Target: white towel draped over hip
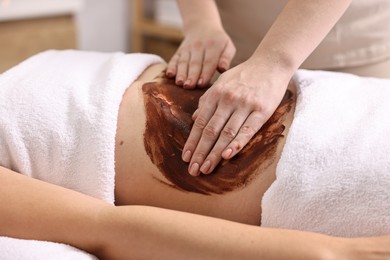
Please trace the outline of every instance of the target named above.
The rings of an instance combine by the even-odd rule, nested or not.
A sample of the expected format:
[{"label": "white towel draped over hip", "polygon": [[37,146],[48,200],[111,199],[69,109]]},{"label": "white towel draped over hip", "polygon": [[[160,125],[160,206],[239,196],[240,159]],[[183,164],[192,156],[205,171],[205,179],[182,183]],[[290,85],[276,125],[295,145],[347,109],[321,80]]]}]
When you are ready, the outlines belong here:
[{"label": "white towel draped over hip", "polygon": [[340,73],[300,70],[294,78],[298,89],[298,100],[293,122],[276,171],[277,178],[263,198],[262,226],[275,227],[312,231],[339,236],[351,237],[390,234],[390,80],[359,77]]},{"label": "white towel draped over hip", "polygon": [[70,50],[66,51],[48,51],[34,56],[0,76],[0,165],[31,177],[55,184],[113,203],[114,199],[114,152],[118,110],[124,91],[151,64],[164,61],[155,55],[141,54],[106,53],[86,52]]}]

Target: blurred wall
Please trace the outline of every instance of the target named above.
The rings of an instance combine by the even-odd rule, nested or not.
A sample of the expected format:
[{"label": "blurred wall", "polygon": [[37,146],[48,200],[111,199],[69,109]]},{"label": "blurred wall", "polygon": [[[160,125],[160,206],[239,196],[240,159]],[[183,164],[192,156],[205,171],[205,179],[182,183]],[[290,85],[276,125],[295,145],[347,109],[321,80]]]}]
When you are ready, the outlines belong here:
[{"label": "blurred wall", "polygon": [[86,50],[91,50],[108,52],[115,51],[121,51],[126,52],[129,48],[129,12],[130,14],[129,8],[130,0],[84,0],[84,5],[77,17],[78,31],[78,43],[79,49]]}]

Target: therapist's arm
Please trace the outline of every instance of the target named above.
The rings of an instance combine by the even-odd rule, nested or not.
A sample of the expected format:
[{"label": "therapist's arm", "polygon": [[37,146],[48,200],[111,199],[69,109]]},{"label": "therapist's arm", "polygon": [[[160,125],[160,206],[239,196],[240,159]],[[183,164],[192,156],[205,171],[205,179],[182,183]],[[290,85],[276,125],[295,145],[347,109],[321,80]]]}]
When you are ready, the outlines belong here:
[{"label": "therapist's arm", "polygon": [[176,84],[183,86],[185,88],[203,87],[207,86],[216,70],[222,72],[228,69],[232,60],[236,50],[230,38],[224,30],[222,25],[217,7],[214,0],[177,0],[183,20],[183,29],[185,37],[183,41],[173,57],[168,63],[167,72],[167,77],[176,77]]},{"label": "therapist's arm", "polygon": [[189,163],[189,173],[195,176],[201,173],[210,174],[222,158],[229,159],[237,154],[270,117],[281,101],[292,75],[322,40],[349,6],[352,0],[290,0],[280,14],[268,32],[251,57],[243,63],[223,73],[213,85],[201,98],[198,111],[196,112],[194,125],[183,150],[183,160]]}]

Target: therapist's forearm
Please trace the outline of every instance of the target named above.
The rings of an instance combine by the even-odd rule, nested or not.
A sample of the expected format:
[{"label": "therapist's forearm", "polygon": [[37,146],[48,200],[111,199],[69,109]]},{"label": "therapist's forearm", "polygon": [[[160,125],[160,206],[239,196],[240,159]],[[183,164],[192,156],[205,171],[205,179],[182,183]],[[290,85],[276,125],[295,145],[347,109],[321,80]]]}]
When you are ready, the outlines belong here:
[{"label": "therapist's forearm", "polygon": [[218,10],[216,4],[214,0],[177,0],[177,1],[183,21],[183,25],[184,33],[190,30],[194,27],[202,26],[206,26],[209,28],[214,28],[221,29],[223,28]]},{"label": "therapist's forearm", "polygon": [[340,18],[348,7],[352,1],[348,0],[290,0],[278,17],[254,53],[251,58],[256,64],[265,66],[277,75],[284,73],[287,77],[292,75],[295,71],[313,51],[325,37],[331,29]]}]

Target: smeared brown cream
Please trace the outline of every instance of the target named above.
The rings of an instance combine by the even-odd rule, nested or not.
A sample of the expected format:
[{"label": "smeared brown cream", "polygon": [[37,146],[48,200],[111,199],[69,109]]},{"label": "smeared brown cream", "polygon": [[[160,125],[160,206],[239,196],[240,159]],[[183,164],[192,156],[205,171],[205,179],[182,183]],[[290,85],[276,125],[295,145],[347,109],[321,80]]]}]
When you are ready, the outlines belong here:
[{"label": "smeared brown cream", "polygon": [[144,135],[145,150],[152,161],[170,183],[165,183],[180,190],[208,195],[213,194],[221,194],[242,188],[249,184],[252,180],[273,162],[279,141],[285,128],[283,124],[285,114],[291,109],[293,102],[292,93],[287,91],[281,103],[275,112],[267,122],[245,147],[242,151],[230,160],[223,160],[210,175],[201,175],[195,178],[187,173],[188,164],[181,159],[182,149],[189,135],[193,122],[191,116],[197,107],[199,98],[206,91],[201,89],[191,90],[186,90],[175,85],[173,80],[163,79],[158,83],[147,83],[142,86],[146,116],[146,127]]}]

